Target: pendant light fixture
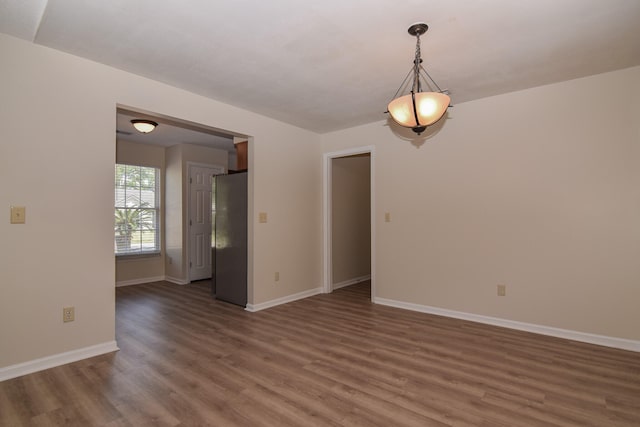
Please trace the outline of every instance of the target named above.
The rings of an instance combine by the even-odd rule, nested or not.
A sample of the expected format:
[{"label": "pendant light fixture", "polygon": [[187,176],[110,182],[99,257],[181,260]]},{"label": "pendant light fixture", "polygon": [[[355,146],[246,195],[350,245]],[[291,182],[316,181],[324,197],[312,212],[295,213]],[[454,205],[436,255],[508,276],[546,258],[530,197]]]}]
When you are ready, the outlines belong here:
[{"label": "pendant light fixture", "polygon": [[153,131],[158,125],[158,123],[150,120],[138,119],[133,119],[135,120],[131,120],[132,125],[136,128],[135,129],[142,133],[149,133]]},{"label": "pendant light fixture", "polygon": [[[450,105],[450,98],[447,90],[442,90],[422,66],[420,47],[420,36],[426,33],[428,25],[424,23],[417,23],[408,28],[409,34],[416,37],[416,45],[414,65],[396,93],[393,100],[388,104],[387,111],[396,123],[404,127],[410,128],[419,135],[428,127],[442,118]],[[434,89],[438,91],[428,91]]]}]

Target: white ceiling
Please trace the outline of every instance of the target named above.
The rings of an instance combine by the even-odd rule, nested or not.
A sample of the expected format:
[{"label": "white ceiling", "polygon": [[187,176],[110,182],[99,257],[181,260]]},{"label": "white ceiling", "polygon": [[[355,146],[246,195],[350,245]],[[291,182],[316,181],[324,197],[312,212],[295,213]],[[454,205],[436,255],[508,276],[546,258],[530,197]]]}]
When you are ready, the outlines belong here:
[{"label": "white ceiling", "polygon": [[411,66],[416,40],[405,32],[411,23],[423,21],[431,27],[422,40],[424,65],[441,87],[451,90],[453,104],[512,91],[633,66],[640,65],[640,0],[334,0],[312,1],[288,0],[120,0],[98,1],[76,0],[0,0],[0,31],[21,38],[158,80],[211,98],[321,133],[385,119],[384,110]]}]

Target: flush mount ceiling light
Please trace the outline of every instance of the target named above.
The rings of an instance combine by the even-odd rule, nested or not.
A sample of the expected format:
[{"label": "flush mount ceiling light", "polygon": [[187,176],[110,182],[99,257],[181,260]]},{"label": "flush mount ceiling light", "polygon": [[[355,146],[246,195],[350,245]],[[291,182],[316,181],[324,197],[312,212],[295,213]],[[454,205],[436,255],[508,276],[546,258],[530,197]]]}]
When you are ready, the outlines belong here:
[{"label": "flush mount ceiling light", "polygon": [[135,120],[131,120],[132,125],[136,128],[135,129],[142,133],[149,133],[153,131],[158,125],[159,124],[155,122],[150,120],[136,119]]},{"label": "flush mount ceiling light", "polygon": [[[416,37],[416,46],[414,64],[412,68],[389,104],[387,110],[395,122],[404,127],[410,128],[419,135],[428,127],[442,118],[450,105],[450,98],[447,90],[441,89],[422,66],[420,47],[420,36],[428,30],[427,24],[417,23],[408,28],[409,34]],[[429,91],[434,89],[438,91]]]}]

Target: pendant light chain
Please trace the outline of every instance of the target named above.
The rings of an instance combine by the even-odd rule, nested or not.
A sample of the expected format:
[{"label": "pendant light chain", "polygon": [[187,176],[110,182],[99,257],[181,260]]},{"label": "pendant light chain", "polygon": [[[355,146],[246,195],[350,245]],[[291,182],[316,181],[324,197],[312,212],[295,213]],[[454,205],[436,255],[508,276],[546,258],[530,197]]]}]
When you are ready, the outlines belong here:
[{"label": "pendant light chain", "polygon": [[414,64],[414,80],[412,90],[413,93],[418,93],[422,91],[420,79],[420,72],[422,60],[421,58],[420,39],[420,34],[416,34],[416,44]]}]

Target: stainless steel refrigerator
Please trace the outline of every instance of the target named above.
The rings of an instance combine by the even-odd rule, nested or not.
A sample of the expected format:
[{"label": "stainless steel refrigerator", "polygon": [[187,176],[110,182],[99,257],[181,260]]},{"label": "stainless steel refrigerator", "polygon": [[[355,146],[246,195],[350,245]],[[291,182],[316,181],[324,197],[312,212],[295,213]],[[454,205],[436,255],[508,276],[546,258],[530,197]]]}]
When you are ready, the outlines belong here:
[{"label": "stainless steel refrigerator", "polygon": [[246,307],[247,301],[247,180],[247,171],[228,175],[219,175],[215,177],[215,250],[213,255],[215,268],[212,283],[212,291],[217,299]]}]

